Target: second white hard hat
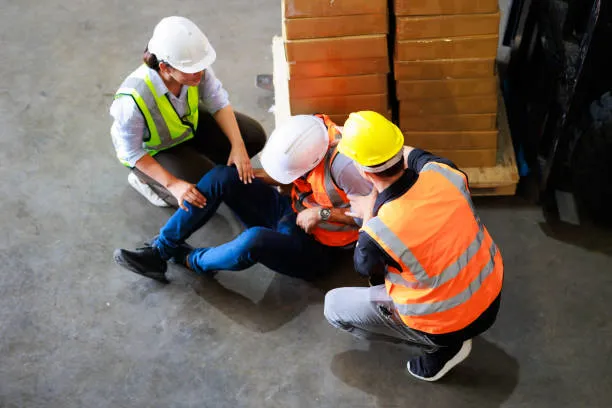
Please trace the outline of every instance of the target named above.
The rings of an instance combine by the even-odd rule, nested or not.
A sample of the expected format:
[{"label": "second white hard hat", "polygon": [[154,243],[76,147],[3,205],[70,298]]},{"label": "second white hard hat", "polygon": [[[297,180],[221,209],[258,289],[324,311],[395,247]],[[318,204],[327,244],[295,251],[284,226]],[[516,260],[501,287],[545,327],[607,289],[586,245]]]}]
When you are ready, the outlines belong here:
[{"label": "second white hard hat", "polygon": [[202,31],[190,20],[184,17],[174,16],[164,18],[156,25],[153,35],[148,44],[148,48],[149,52],[155,55],[159,61],[163,61],[182,72],[189,74],[196,73],[204,70],[210,66],[216,60],[216,52]]},{"label": "second white hard hat", "polygon": [[299,115],[291,117],[279,127],[273,131],[261,154],[261,163],[266,173],[281,184],[289,184],[298,178],[304,175],[317,166],[325,156],[329,145],[328,131],[322,120],[312,115]]}]

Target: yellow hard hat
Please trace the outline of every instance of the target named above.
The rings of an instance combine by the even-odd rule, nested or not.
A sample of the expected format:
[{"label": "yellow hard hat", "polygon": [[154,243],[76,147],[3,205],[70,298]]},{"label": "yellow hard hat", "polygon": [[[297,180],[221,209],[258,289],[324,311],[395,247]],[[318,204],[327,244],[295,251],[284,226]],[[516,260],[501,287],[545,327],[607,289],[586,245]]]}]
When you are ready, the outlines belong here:
[{"label": "yellow hard hat", "polygon": [[385,170],[398,162],[402,155],[404,142],[404,135],[397,126],[380,114],[372,111],[361,111],[350,114],[343,127],[342,138],[338,146],[339,152],[352,159],[365,170],[375,173]]}]

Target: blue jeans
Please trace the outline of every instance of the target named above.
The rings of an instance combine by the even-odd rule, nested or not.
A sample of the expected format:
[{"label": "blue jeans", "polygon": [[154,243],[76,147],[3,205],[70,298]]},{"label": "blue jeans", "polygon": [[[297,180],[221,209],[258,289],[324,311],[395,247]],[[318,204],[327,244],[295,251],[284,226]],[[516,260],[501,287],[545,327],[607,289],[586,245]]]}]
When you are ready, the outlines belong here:
[{"label": "blue jeans", "polygon": [[197,185],[198,190],[207,198],[207,205],[201,209],[186,203],[189,211],[178,209],[161,230],[159,236],[154,244],[166,260],[178,255],[179,247],[191,234],[206,224],[215,213],[222,201],[228,206],[245,226],[246,230],[233,240],[217,247],[197,248],[188,254],[187,259],[191,268],[200,274],[220,270],[243,270],[255,264],[260,263],[279,273],[305,279],[311,279],[328,269],[332,249],[321,244],[296,225],[296,215],[291,206],[290,198],[282,195],[274,188],[257,179],[251,184],[245,184],[240,181],[235,167],[216,166],[201,178]]}]

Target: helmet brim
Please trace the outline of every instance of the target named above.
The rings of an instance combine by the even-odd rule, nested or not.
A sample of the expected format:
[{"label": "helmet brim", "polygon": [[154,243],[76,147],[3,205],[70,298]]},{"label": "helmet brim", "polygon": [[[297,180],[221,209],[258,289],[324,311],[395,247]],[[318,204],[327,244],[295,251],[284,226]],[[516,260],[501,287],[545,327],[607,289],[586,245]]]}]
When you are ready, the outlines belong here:
[{"label": "helmet brim", "polygon": [[213,64],[216,59],[216,53],[214,49],[210,45],[210,49],[206,57],[194,64],[184,65],[171,65],[175,68],[184,73],[188,74],[192,74],[197,73],[203,71],[208,68]]},{"label": "helmet brim", "polygon": [[269,153],[264,149],[261,154],[260,161],[264,170],[270,177],[276,181],[281,184],[289,184],[293,183],[296,179],[303,175],[301,174],[295,174],[295,172],[289,172],[282,168],[280,161]]}]

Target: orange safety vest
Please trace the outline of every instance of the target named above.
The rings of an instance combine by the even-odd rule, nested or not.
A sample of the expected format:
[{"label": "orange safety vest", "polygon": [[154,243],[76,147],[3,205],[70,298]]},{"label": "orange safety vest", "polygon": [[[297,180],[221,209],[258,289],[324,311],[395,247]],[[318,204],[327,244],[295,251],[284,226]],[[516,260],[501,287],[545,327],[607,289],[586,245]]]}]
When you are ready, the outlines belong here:
[{"label": "orange safety vest", "polygon": [[[341,208],[348,208],[350,203],[345,193],[335,183],[331,174],[331,166],[338,153],[337,147],[329,148],[324,159],[304,177],[299,178],[293,182],[292,195],[292,206],[296,214],[305,209],[314,207]],[[312,234],[316,240],[325,245],[333,247],[343,247],[354,243],[358,238],[359,227],[355,225],[349,225],[328,221],[321,222],[313,229]],[[323,120],[327,128],[330,142],[341,137],[340,131],[327,115],[315,115]]]},{"label": "orange safety vest", "polygon": [[476,320],[492,303],[501,291],[503,276],[503,260],[500,252],[474,210],[465,174],[441,163],[430,162],[423,167],[415,184],[403,195],[382,205],[377,216],[368,221],[363,228],[400,267],[400,269],[387,265],[385,280],[386,288],[402,320],[407,326],[431,334],[443,334],[461,330]]}]

